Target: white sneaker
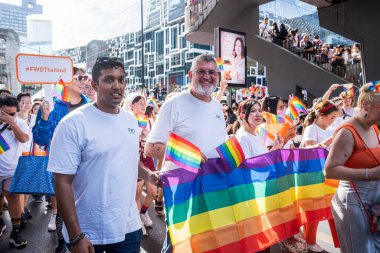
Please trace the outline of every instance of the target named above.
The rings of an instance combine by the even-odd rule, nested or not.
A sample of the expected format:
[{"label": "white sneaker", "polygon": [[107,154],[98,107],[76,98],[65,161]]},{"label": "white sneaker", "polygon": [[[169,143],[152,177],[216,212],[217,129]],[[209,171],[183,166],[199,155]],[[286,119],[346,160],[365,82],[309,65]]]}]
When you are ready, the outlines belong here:
[{"label": "white sneaker", "polygon": [[313,252],[324,252],[324,249],[319,246],[318,244],[314,244],[312,245],[308,244],[308,250],[312,251]]},{"label": "white sneaker", "polygon": [[140,214],[141,219],[144,225],[148,227],[150,227],[154,224],[153,223],[149,216],[148,212],[144,213],[146,214]]},{"label": "white sneaker", "polygon": [[57,216],[56,214],[52,214],[52,215],[49,221],[48,227],[48,231],[51,232],[56,230],[56,216]]},{"label": "white sneaker", "polygon": [[148,235],[144,224],[142,221],[142,229],[143,235],[144,237]]}]

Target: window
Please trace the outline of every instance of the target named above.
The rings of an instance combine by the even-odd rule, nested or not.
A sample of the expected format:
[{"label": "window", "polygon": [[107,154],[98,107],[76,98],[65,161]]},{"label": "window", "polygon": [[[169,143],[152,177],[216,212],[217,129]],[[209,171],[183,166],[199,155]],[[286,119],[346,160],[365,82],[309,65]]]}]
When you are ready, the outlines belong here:
[{"label": "window", "polygon": [[178,47],[178,41],[177,43],[178,35],[178,29],[177,27],[173,27],[171,30],[171,39],[170,43],[171,45],[171,49],[174,49]]},{"label": "window", "polygon": [[163,55],[164,53],[164,38],[163,31],[161,31],[156,33],[156,39],[155,44],[156,42],[156,52],[158,56]]}]

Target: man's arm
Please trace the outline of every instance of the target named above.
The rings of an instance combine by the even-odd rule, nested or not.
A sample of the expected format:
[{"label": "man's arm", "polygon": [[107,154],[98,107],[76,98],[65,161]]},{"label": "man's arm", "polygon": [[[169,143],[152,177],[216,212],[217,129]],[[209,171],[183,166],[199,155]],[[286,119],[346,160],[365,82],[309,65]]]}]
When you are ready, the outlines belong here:
[{"label": "man's arm", "polygon": [[[75,175],[69,175],[54,173],[55,192],[60,214],[63,218],[69,235],[69,239],[72,240],[78,236],[82,233],[78,220],[75,207],[74,196],[71,185]],[[85,237],[76,245],[72,247],[71,252],[74,253],[79,253],[95,252],[93,247],[90,241]]]},{"label": "man's arm", "polygon": [[164,160],[164,157],[166,145],[163,143],[153,143],[147,142],[144,149],[144,155],[150,157],[152,157],[158,160]]},{"label": "man's arm", "polygon": [[16,139],[22,143],[24,143],[28,141],[29,139],[29,135],[20,128],[17,124],[15,118],[15,116],[11,116],[5,112],[3,111],[1,111],[0,116],[0,120],[8,124],[11,128],[15,135]]}]

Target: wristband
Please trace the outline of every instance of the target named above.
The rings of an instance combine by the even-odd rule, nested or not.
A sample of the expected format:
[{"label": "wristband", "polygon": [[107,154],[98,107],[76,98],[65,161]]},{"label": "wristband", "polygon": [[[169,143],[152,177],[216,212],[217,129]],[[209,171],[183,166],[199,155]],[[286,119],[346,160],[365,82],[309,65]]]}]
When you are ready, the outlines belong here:
[{"label": "wristband", "polygon": [[82,233],[81,234],[77,236],[72,240],[69,241],[69,245],[71,246],[75,246],[75,245],[79,244],[79,243],[83,238],[84,240],[85,235],[86,234]]}]

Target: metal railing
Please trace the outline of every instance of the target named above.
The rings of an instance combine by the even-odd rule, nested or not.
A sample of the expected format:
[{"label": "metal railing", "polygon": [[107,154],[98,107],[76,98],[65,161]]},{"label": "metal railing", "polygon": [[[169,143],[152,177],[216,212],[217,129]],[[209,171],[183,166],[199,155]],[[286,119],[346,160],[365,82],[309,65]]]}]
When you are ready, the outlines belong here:
[{"label": "metal railing", "polygon": [[274,39],[273,43],[286,49],[294,54],[299,56],[312,63],[343,78],[349,82],[353,82],[356,86],[361,84],[362,68],[362,62],[355,62],[347,61],[347,63],[341,62],[343,63],[335,66],[331,64],[332,60],[331,58],[325,59],[323,62],[322,60],[320,52],[319,52],[313,48],[309,50],[304,49],[299,47],[295,47],[290,45],[287,40]]}]

